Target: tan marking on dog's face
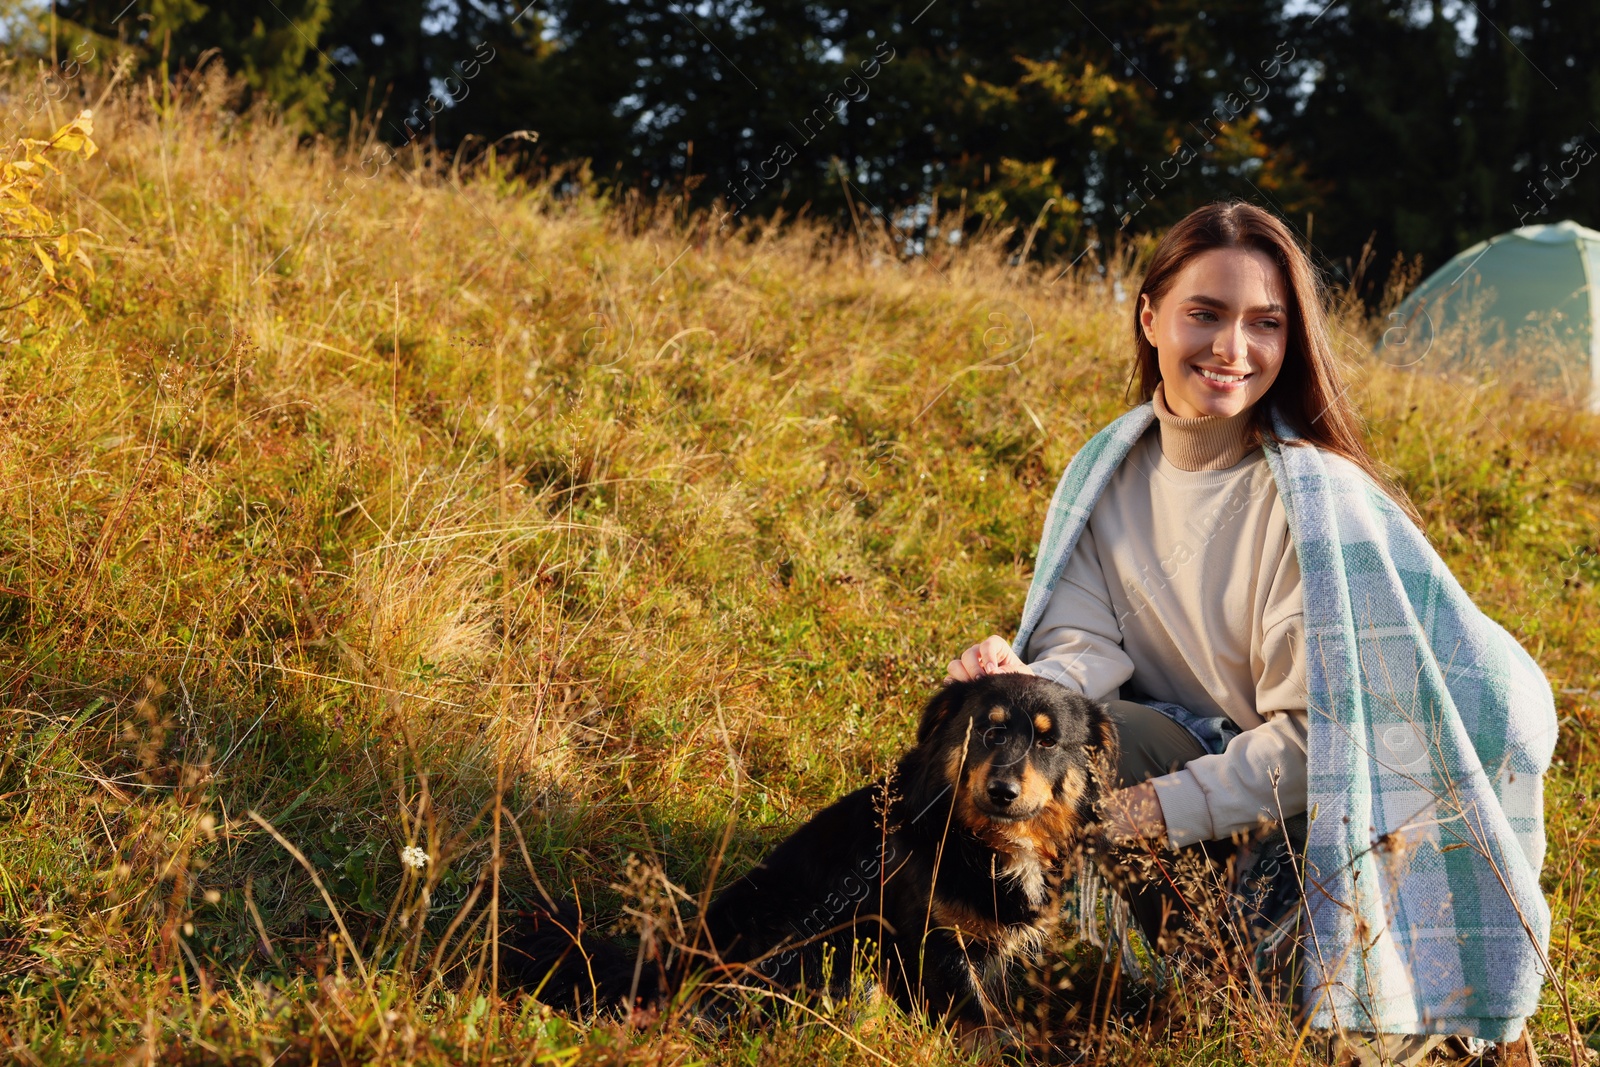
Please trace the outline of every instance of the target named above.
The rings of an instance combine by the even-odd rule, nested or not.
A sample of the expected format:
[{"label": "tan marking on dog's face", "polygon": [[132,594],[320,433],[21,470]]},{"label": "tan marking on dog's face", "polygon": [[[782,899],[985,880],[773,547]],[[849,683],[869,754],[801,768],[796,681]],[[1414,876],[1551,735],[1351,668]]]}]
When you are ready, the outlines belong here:
[{"label": "tan marking on dog's face", "polygon": [[1040,734],[1048,733],[1053,726],[1053,722],[1050,716],[1044,713],[1040,713],[1035,716],[1033,721],[1035,729]]},{"label": "tan marking on dog's face", "polygon": [[1015,804],[1019,810],[1031,811],[1041,808],[1051,801],[1054,792],[1051,782],[1035,768],[1031,760],[1024,762],[1020,782],[1021,792]]},{"label": "tan marking on dog's face", "polygon": [[994,847],[1001,847],[995,835],[1003,832],[1003,825],[992,820],[984,811],[981,805],[986,801],[985,793],[987,780],[987,760],[984,773],[971,773],[967,787],[955,789],[955,818],[969,830],[988,841]]},{"label": "tan marking on dog's face", "polygon": [[1005,723],[1009,717],[1009,713],[1005,708],[997,706],[991,709],[988,714],[988,721],[992,724],[999,725]]},{"label": "tan marking on dog's face", "polygon": [[953,738],[944,760],[945,777],[948,784],[959,792],[964,781],[971,780],[976,775],[986,776],[991,757],[978,758],[982,751],[982,745],[973,743],[985,728],[975,717],[967,723],[962,739],[958,744]]},{"label": "tan marking on dog's face", "polygon": [[950,786],[955,787],[959,785],[967,752],[966,745],[958,747],[952,747],[947,751],[944,766],[946,781]]},{"label": "tan marking on dog's face", "polygon": [[970,832],[976,835],[999,853],[1014,858],[1031,857],[1030,863],[1042,858],[1050,861],[1077,842],[1074,834],[1068,839],[1073,817],[1070,811],[1055,801],[1048,803],[1031,818],[1023,820],[998,820],[988,815],[980,805],[984,802],[987,778],[973,777],[970,787],[956,791],[955,818]]},{"label": "tan marking on dog's face", "polygon": [[[976,805],[982,801],[986,792],[988,780],[991,772],[992,756],[988,756],[976,763],[969,762],[965,771],[967,780],[965,789],[959,790],[969,803]],[[959,781],[952,779],[952,784],[959,785]]]}]

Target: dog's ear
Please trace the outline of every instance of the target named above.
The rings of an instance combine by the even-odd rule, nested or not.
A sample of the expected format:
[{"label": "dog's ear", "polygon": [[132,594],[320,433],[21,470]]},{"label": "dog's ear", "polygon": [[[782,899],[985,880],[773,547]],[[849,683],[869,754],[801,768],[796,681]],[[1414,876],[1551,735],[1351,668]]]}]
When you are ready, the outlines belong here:
[{"label": "dog's ear", "polygon": [[1120,753],[1119,735],[1115,723],[1106,712],[1103,705],[1094,704],[1089,714],[1090,726],[1090,747],[1093,753],[1092,760],[1102,795],[1107,795],[1117,788]]},{"label": "dog's ear", "polygon": [[931,698],[923,711],[916,738],[918,744],[925,742],[943,722],[952,716],[965,703],[965,699],[974,682],[952,682],[945,683]]}]

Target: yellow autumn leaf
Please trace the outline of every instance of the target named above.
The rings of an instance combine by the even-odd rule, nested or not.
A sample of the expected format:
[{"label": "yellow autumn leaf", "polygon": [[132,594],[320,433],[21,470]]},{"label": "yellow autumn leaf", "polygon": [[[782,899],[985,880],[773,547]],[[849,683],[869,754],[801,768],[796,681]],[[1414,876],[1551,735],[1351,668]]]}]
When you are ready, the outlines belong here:
[{"label": "yellow autumn leaf", "polygon": [[98,149],[91,140],[92,132],[92,113],[90,109],[85,109],[56,133],[49,143],[52,147],[71,152],[81,151],[85,159],[91,157]]},{"label": "yellow autumn leaf", "polygon": [[38,242],[32,242],[33,249],[42,266],[43,272],[53,281],[57,280],[53,261]]}]

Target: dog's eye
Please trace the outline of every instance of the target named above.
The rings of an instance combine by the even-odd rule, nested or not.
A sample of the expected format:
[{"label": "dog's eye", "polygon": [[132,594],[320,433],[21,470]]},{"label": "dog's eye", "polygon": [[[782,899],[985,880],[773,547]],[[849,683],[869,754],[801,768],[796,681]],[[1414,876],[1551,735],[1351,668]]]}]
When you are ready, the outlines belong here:
[{"label": "dog's eye", "polygon": [[1056,747],[1057,741],[1054,737],[1042,736],[1036,739],[1037,747],[1048,749]]},{"label": "dog's eye", "polygon": [[985,746],[992,749],[1002,746],[1006,740],[1006,728],[1002,726],[994,726],[985,730],[982,736]]}]

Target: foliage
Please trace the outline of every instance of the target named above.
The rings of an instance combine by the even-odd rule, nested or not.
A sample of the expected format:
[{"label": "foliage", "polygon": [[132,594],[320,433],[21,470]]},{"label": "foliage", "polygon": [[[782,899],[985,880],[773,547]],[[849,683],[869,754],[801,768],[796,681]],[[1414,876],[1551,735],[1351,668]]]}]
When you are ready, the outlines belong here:
[{"label": "foliage", "polygon": [[1492,0],[1452,11],[1450,5],[1415,5],[1398,0],[1356,0],[1340,5],[1337,17],[1314,20],[1315,11],[1291,19],[1291,32],[1314,88],[1291,109],[1274,109],[1274,141],[1287,144],[1329,193],[1316,210],[1315,237],[1351,259],[1370,236],[1383,263],[1397,252],[1422,255],[1431,270],[1467,246],[1513,227],[1572,219],[1588,226],[1600,225],[1600,166],[1593,165],[1600,143],[1591,101],[1600,98],[1600,68],[1588,60],[1600,50],[1600,23],[1587,0]]},{"label": "foliage", "polygon": [[687,7],[678,0],[502,0],[446,5],[372,0],[164,1],[135,19],[122,0],[63,0],[63,27],[116,39],[143,55],[145,70],[162,77],[216,56],[248,82],[247,98],[271,99],[320,133],[407,142],[419,136],[471,156],[519,130],[539,132],[534,161],[548,168],[585,161],[614,198],[649,194],[695,208],[822,217],[847,230],[861,216],[891,220],[892,249],[902,254],[1006,226],[1016,252],[1038,222],[1030,255],[1063,261],[1163,227],[1218,196],[1238,196],[1278,211],[1325,254],[1320,266],[1340,284],[1354,284],[1367,242],[1377,263],[1420,254],[1431,269],[1465,246],[1518,224],[1572,218],[1595,225],[1600,182],[1589,104],[1600,94],[1599,40],[1588,0],[1491,0],[1468,6],[1373,0],[1298,8],[1273,0],[1088,0],[1064,6],[1005,0],[974,4],[718,0]]},{"label": "foliage", "polygon": [[[27,1063],[903,1063],[962,1063],[950,1034],[878,1003],[813,1003],[768,1026],[708,1033],[662,1018],[636,1028],[560,1016],[489,982],[491,929],[545,892],[575,895],[599,927],[627,920],[629,854],[691,895],[736,876],[797,822],[890,765],[950,659],[975,638],[1014,630],[1055,479],[1084,438],[1123,408],[1132,259],[1066,272],[1012,262],[998,234],[904,264],[886,260],[872,217],[848,240],[815,221],[785,227],[613,203],[566,186],[406,152],[376,171],[253,110],[237,121],[215,68],[159,106],[143,86],[115,91],[96,114],[107,165],[87,168],[69,195],[110,234],[80,328],[39,330],[0,360],[0,707],[0,1049]],[[1384,367],[1351,348],[1352,389],[1379,457],[1399,469],[1445,558],[1483,610],[1516,632],[1556,685],[1563,726],[1546,796],[1555,970],[1533,1032],[1547,1061],[1564,1060],[1558,982],[1589,1040],[1600,1028],[1599,602],[1600,424],[1541,396]],[[1241,989],[1198,985],[1171,1013],[1111,1012],[1083,1034],[1099,1063],[1295,1063],[1296,1036],[1279,1011],[1245,1011]],[[1126,989],[1089,954],[1069,994]],[[1339,318],[1341,340],[1364,344],[1375,328],[1352,310]],[[46,303],[46,325],[76,316]],[[997,331],[1018,339],[997,359]]]},{"label": "foliage", "polygon": [[16,149],[18,157],[0,165],[0,313],[17,312],[36,319],[44,302],[52,297],[81,317],[83,288],[94,280],[93,264],[83,249],[83,239],[96,236],[84,228],[64,228],[40,198],[48,175],[57,171],[50,154],[76,154],[86,160],[95,154],[91,112],[85,109],[48,139],[21,138]]}]

